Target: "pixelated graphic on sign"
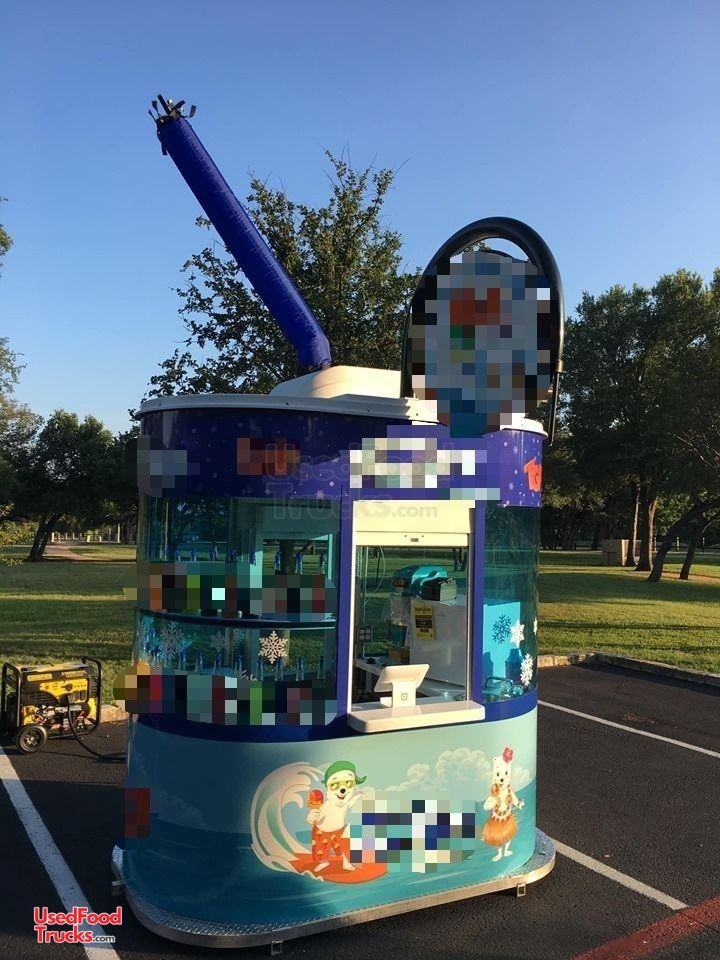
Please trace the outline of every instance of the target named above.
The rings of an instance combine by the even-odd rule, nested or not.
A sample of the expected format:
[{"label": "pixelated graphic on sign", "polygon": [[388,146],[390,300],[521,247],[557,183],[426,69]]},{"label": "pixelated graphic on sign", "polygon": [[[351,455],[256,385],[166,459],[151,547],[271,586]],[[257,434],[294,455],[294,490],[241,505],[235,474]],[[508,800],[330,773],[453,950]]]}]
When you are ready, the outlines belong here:
[{"label": "pixelated graphic on sign", "polygon": [[245,437],[238,437],[237,442],[237,474],[245,476],[259,476],[282,477],[292,475],[300,465],[301,459],[300,450],[298,444],[285,438],[277,437],[270,440],[261,438]]},{"label": "pixelated graphic on sign", "polygon": [[184,612],[201,612],[213,615],[220,612],[227,616],[241,615],[282,614],[288,619],[310,615],[323,616],[336,606],[336,589],[323,574],[291,574],[265,573],[259,581],[252,565],[239,563],[203,562],[139,562],[137,566],[138,582],[136,594],[139,606],[153,611]]},{"label": "pixelated graphic on sign", "polygon": [[337,711],[335,684],[321,677],[301,681],[252,678],[211,673],[189,673],[158,666],[138,664],[135,670],[116,680],[114,692],[129,713],[174,715],[191,721],[224,725],[272,726],[277,725],[325,725],[335,718]]},{"label": "pixelated graphic on sign", "polygon": [[413,389],[416,395],[434,405],[438,420],[449,427],[452,436],[471,437],[512,425],[514,418],[533,412],[548,393],[552,377],[549,286],[533,264],[494,252],[470,249],[451,259],[440,260],[433,271],[426,273],[413,298],[408,343]]}]

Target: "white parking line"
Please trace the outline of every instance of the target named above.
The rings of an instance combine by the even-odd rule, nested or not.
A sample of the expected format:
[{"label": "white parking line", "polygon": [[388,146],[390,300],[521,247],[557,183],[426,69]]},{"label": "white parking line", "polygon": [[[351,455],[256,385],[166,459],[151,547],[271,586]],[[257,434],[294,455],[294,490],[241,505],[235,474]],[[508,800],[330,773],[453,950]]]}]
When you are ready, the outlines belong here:
[{"label": "white parking line", "polygon": [[[4,751],[0,746],[0,779],[37,854],[57,892],[65,910],[69,913],[75,906],[84,907],[93,912],[84,894],[27,793],[18,775]],[[121,960],[113,947],[109,944],[81,944],[89,960]],[[92,926],[84,924],[82,929],[91,929],[96,936],[106,935],[105,929],[98,925]],[[32,917],[28,917],[28,931],[34,934]],[[107,931],[112,934],[114,929]]]},{"label": "white parking line", "polygon": [[698,746],[650,732],[638,729],[602,718],[555,704],[538,700],[539,705],[618,729],[673,745],[716,758],[720,759],[720,752]]},{"label": "white parking line", "polygon": [[585,867],[614,881],[619,884],[658,902],[674,910],[685,909],[688,905],[605,864],[553,839],[557,851],[563,855]]}]

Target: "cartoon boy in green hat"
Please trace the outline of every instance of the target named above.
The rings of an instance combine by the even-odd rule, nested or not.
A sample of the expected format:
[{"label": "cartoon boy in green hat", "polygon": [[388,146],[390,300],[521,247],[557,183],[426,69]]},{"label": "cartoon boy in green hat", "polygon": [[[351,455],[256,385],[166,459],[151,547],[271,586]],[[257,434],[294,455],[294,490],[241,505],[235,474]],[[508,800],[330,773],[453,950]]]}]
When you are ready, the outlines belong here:
[{"label": "cartoon boy in green hat", "polygon": [[327,868],[333,859],[341,859],[343,869],[350,871],[355,870],[355,866],[349,862],[350,846],[346,821],[347,811],[362,795],[356,788],[368,778],[358,777],[354,763],[342,759],[329,765],[322,780],[327,788],[327,798],[320,805],[311,798],[321,791],[311,791],[310,804],[311,808],[306,821],[312,825],[312,856],[317,865],[313,869],[317,873]]}]

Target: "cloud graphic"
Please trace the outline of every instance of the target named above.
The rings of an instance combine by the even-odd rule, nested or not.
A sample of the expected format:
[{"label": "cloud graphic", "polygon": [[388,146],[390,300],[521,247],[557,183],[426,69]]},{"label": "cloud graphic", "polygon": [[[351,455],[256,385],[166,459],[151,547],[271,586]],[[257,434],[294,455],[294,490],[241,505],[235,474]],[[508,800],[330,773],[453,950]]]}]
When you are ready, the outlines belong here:
[{"label": "cloud graphic", "polygon": [[511,769],[511,783],[513,790],[518,791],[524,788],[531,782],[532,778],[530,771],[525,768],[513,765]]},{"label": "cloud graphic", "polygon": [[453,785],[474,783],[489,780],[491,772],[491,766],[483,752],[478,750],[472,751],[466,747],[450,751],[444,751],[439,757],[436,763],[435,774],[435,786],[440,789],[447,789]]},{"label": "cloud graphic", "polygon": [[[492,771],[492,764],[483,751],[463,747],[452,751],[448,750],[440,754],[433,769],[428,763],[415,763],[407,769],[404,780],[399,783],[382,788],[382,792],[392,793],[409,792],[420,794],[424,792],[465,793],[468,787],[477,785],[478,795],[485,795],[489,789]],[[521,790],[532,782],[533,776],[527,768],[512,764],[512,786],[515,791]]]},{"label": "cloud graphic", "polygon": [[403,782],[383,788],[385,792],[400,792],[413,791],[417,793],[425,791],[444,792],[466,788],[470,785],[482,783],[484,789],[489,785],[491,773],[491,765],[483,752],[465,747],[450,751],[445,751],[438,757],[433,770],[429,764],[423,763],[414,764],[408,768]]},{"label": "cloud graphic", "polygon": [[408,768],[406,776],[407,778],[403,783],[396,785],[392,785],[385,788],[385,792],[401,792],[411,790],[431,789],[434,785],[433,779],[430,766],[424,763],[417,763]]}]

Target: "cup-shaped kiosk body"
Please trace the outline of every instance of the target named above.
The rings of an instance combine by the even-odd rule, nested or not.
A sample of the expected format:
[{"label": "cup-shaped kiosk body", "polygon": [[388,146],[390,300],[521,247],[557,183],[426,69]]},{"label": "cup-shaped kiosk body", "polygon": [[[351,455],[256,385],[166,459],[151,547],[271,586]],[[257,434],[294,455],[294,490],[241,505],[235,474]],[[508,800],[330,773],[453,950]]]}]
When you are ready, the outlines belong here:
[{"label": "cup-shaped kiosk body", "polygon": [[537,582],[542,430],[530,421],[474,439],[459,439],[430,417],[421,402],[389,396],[314,396],[301,378],[269,396],[165,398],[144,404],[138,458],[141,497],[133,671],[124,682],[131,717],[122,874],[135,910],[156,928],[187,939],[210,929],[241,944],[274,940],[388,912],[513,885],[513,878],[540,876],[552,867],[550,847],[539,850],[535,819],[536,769]]}]

